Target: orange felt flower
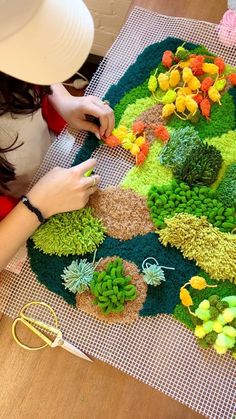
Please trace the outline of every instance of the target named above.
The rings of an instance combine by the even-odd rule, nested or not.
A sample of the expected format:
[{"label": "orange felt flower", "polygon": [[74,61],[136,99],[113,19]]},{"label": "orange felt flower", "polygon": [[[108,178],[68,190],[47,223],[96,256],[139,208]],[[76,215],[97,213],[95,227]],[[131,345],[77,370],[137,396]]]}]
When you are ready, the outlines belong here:
[{"label": "orange felt flower", "polygon": [[199,92],[197,95],[193,96],[193,98],[198,105],[200,104],[203,99],[203,97]]},{"label": "orange felt flower", "polygon": [[212,77],[207,77],[202,81],[201,86],[201,90],[205,92],[209,90],[209,88],[213,85],[214,81]]},{"label": "orange felt flower", "polygon": [[219,70],[219,74],[222,74],[224,72],[225,68],[225,64],[222,58],[218,57],[217,56],[214,60],[214,64],[218,66]]},{"label": "orange felt flower", "polygon": [[188,290],[184,288],[181,288],[179,296],[180,296],[181,303],[186,307],[192,306],[193,304],[193,302],[190,294]]}]

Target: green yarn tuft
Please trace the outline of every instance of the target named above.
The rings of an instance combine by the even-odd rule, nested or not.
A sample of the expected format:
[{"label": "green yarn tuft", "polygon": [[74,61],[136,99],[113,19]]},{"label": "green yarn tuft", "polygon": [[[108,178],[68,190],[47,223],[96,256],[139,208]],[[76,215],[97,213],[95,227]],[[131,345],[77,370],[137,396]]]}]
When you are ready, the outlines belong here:
[{"label": "green yarn tuft", "polygon": [[185,213],[192,214],[198,217],[206,216],[212,225],[219,228],[223,232],[230,232],[236,227],[236,218],[234,215],[234,208],[229,207],[229,208],[223,206],[222,202],[217,199],[217,193],[213,190],[205,186],[191,188],[186,184],[182,182],[173,181],[171,185],[159,186],[151,186],[148,196],[148,205],[153,222],[156,227],[161,229],[166,227],[165,218],[170,218],[179,213]]},{"label": "green yarn tuft", "polygon": [[[229,93],[225,93],[222,97],[222,103],[221,107],[218,103],[212,105],[210,121],[206,122],[206,119],[201,115],[198,122],[194,124],[194,128],[197,130],[199,135],[202,140],[207,138],[211,138],[216,136],[220,136],[225,133],[231,130],[235,129],[235,107],[234,100]],[[172,128],[177,129],[182,128],[186,126],[192,126],[192,123],[188,121],[184,121],[180,119],[174,115],[170,119],[167,125]]]},{"label": "green yarn tuft", "polygon": [[66,289],[67,289],[73,293],[81,293],[88,289],[89,285],[93,278],[94,269],[94,265],[86,260],[77,261],[72,261],[72,263],[64,269],[63,273],[61,276],[64,281],[64,285]]},{"label": "green yarn tuft", "polygon": [[228,166],[236,162],[236,131],[229,131],[229,132],[219,137],[215,137],[210,139],[206,139],[206,142],[210,145],[212,145],[220,151],[222,156],[223,160],[222,166],[220,170],[216,181],[212,186],[215,188],[220,182],[224,176],[226,170]]},{"label": "green yarn tuft", "polygon": [[63,255],[84,255],[85,253],[94,252],[99,244],[103,243],[105,229],[103,226],[101,221],[93,216],[91,208],[86,208],[78,211],[74,211],[67,213],[58,214],[52,217],[36,231],[32,237],[35,247],[50,255],[55,254],[60,256]]},{"label": "green yarn tuft", "polygon": [[172,173],[170,169],[163,166],[159,161],[157,157],[162,149],[162,145],[158,141],[154,141],[150,148],[150,150],[146,160],[141,166],[137,167],[137,166],[128,171],[121,183],[121,186],[125,189],[131,189],[138,193],[138,194],[146,196],[150,188],[153,184],[160,185],[164,183],[169,184],[173,178]]},{"label": "green yarn tuft", "polygon": [[231,165],[230,165],[227,170],[224,178],[219,185],[217,189],[217,196],[219,200],[223,202],[225,206],[227,206],[236,207],[236,163],[235,163]]},{"label": "green yarn tuft", "polygon": [[176,130],[171,134],[171,138],[166,145],[161,153],[160,158],[161,163],[171,168],[175,177],[178,179],[183,181],[190,185],[211,185],[216,179],[222,163],[222,157],[220,151],[213,146],[203,143],[198,136],[197,132],[191,127],[186,127],[182,129]]}]

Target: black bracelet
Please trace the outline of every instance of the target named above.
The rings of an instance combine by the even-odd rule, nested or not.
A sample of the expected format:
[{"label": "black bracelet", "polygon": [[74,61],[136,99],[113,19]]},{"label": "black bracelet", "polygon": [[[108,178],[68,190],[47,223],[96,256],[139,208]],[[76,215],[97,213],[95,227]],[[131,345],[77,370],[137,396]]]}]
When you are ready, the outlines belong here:
[{"label": "black bracelet", "polygon": [[41,223],[43,223],[45,220],[42,214],[39,209],[35,207],[32,205],[27,197],[23,195],[22,197],[21,195],[21,200],[22,202],[29,210],[35,214],[40,222]]}]

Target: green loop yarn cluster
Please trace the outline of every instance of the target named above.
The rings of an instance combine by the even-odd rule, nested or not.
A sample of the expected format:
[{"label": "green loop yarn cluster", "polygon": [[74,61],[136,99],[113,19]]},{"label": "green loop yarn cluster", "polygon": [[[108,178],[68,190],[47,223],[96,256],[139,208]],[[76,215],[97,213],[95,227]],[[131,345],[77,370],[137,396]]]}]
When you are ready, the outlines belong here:
[{"label": "green loop yarn cluster", "polygon": [[205,186],[191,188],[186,184],[182,182],[173,181],[171,185],[157,186],[151,186],[148,196],[148,205],[153,222],[157,228],[163,228],[166,226],[164,220],[173,216],[178,213],[186,213],[196,215],[197,217],[206,216],[211,224],[224,232],[229,232],[236,227],[236,218],[234,215],[234,208],[226,208],[217,198],[217,193],[213,190]]},{"label": "green loop yarn cluster", "polygon": [[108,263],[105,270],[101,272],[97,271],[94,272],[92,281],[90,285],[91,294],[95,296],[93,303],[97,305],[105,315],[112,313],[119,313],[124,311],[126,301],[133,301],[137,296],[137,291],[135,285],[130,283],[132,277],[128,276],[125,276],[122,260],[123,259],[117,258],[112,262]]},{"label": "green loop yarn cluster", "polygon": [[85,208],[78,211],[74,211],[67,213],[58,214],[52,217],[36,231],[32,237],[35,248],[42,250],[45,254],[62,256],[63,255],[83,255],[86,253],[94,252],[98,246],[103,242],[105,229],[101,221],[93,216],[91,208]]},{"label": "green loop yarn cluster", "polygon": [[217,189],[217,195],[220,200],[221,201],[227,206],[231,206],[236,208],[236,163],[229,166],[225,174],[225,176],[219,185]]}]

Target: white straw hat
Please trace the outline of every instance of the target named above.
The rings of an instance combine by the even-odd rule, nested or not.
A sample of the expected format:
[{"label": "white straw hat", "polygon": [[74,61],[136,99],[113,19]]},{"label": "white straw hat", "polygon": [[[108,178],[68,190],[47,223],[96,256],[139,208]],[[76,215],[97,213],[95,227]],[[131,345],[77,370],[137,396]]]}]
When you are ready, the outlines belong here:
[{"label": "white straw hat", "polygon": [[36,84],[46,85],[63,81],[67,79],[71,76],[79,69],[86,59],[92,46],[94,31],[93,21],[90,13],[82,0],[0,0],[0,71],[1,71],[21,80]]}]

